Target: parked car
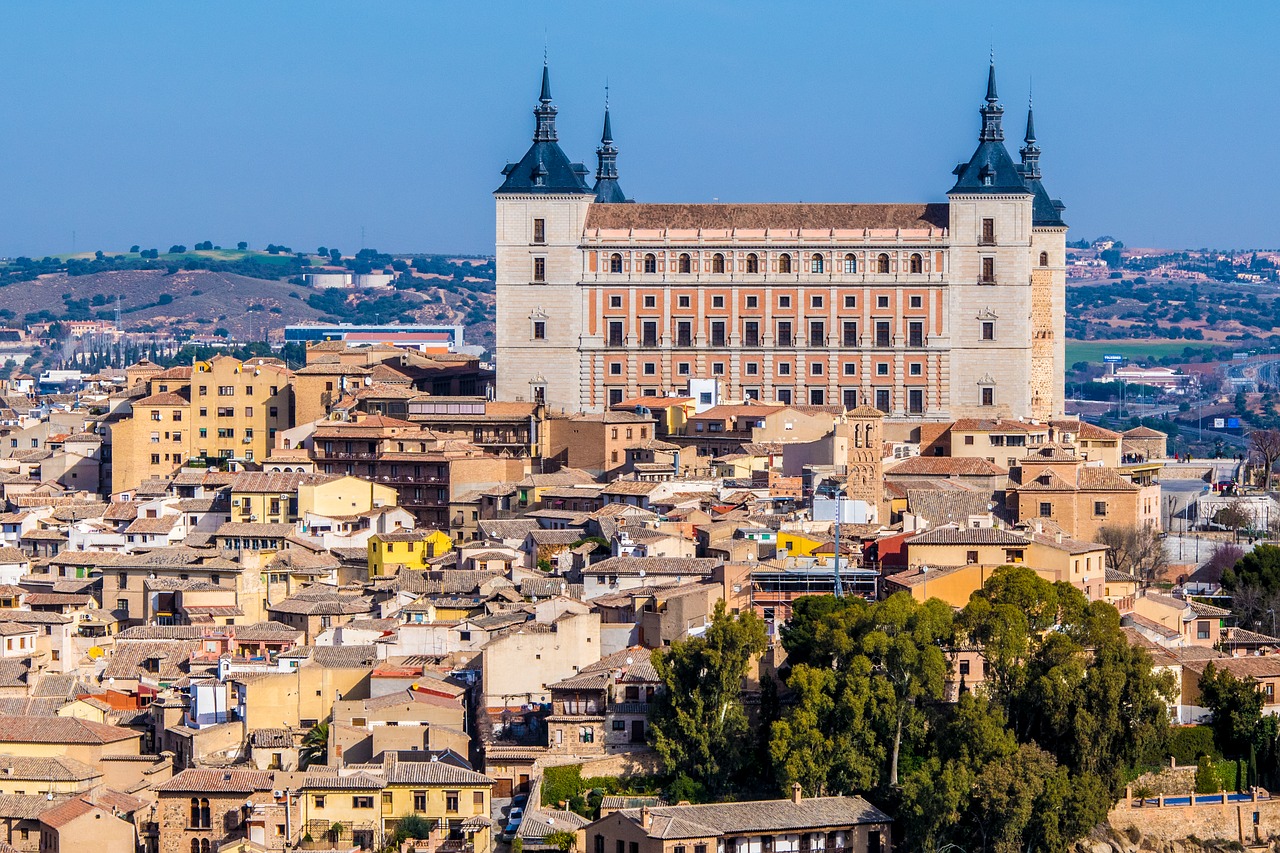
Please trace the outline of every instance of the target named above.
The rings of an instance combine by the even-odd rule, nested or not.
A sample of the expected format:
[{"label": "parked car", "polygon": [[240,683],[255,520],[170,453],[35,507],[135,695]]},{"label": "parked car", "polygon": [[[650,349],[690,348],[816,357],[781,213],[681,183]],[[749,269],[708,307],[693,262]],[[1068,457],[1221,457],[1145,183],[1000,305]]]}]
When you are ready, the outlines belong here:
[{"label": "parked car", "polygon": [[505,832],[509,835],[513,835],[517,832],[523,817],[523,808],[519,806],[513,805],[508,814],[508,821],[505,827]]}]

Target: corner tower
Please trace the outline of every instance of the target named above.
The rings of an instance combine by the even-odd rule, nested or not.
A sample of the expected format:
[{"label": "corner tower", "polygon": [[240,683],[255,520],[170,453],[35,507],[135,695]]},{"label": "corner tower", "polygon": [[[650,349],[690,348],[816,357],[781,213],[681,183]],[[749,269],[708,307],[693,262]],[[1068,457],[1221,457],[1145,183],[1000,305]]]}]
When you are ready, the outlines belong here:
[{"label": "corner tower", "polygon": [[1028,416],[1032,414],[1031,327],[1033,307],[1031,280],[1032,194],[1004,144],[1003,109],[998,99],[994,59],[989,67],[978,144],[970,159],[955,168],[956,182],[948,192],[951,245],[949,251],[950,345],[950,396],[952,417],[993,417]]},{"label": "corner tower", "polygon": [[614,146],[608,100],[606,95],[606,101],[601,144],[597,151],[598,166],[596,172],[595,201],[599,203],[623,203],[629,201],[619,186],[617,164],[618,149]]},{"label": "corner tower", "polygon": [[1032,417],[1045,418],[1064,413],[1065,404],[1065,238],[1067,227],[1061,216],[1064,206],[1061,201],[1050,198],[1042,183],[1039,159],[1041,153],[1036,137],[1032,104],[1029,99],[1024,144],[1020,150],[1021,160],[1020,170],[1027,188],[1033,193],[1032,212],[1031,278],[1033,306],[1032,323],[1033,342],[1032,363]]},{"label": "corner tower", "polygon": [[580,244],[586,216],[596,193],[585,183],[589,171],[580,163],[571,162],[559,145],[555,122],[557,110],[552,101],[548,66],[544,63],[538,105],[534,108],[535,130],[530,148],[519,161],[503,168],[504,182],[496,191],[496,284],[497,318],[496,341],[497,394],[500,400],[541,400],[553,409],[577,410],[579,387],[578,346],[582,323],[579,289],[582,267]]}]

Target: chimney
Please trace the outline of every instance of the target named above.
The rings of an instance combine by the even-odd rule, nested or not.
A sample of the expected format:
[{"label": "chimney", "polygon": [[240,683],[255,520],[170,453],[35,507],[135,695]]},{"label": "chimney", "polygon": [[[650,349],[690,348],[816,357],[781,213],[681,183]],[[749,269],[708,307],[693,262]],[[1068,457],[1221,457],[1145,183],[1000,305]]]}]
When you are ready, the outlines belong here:
[{"label": "chimney", "polygon": [[640,815],[640,824],[643,829],[649,829],[651,824],[651,814],[648,806],[641,806]]},{"label": "chimney", "polygon": [[802,786],[796,781],[792,786],[791,802],[794,804],[799,804],[802,799]]}]

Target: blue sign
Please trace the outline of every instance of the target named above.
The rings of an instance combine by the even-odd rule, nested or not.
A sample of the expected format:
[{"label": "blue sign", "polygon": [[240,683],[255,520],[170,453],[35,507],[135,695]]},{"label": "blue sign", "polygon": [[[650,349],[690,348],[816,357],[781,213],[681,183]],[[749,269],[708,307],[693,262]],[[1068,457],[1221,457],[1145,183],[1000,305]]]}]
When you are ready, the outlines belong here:
[{"label": "blue sign", "polygon": [[1236,429],[1240,428],[1241,424],[1239,417],[1228,417],[1226,421],[1227,427],[1229,429]]},{"label": "blue sign", "polygon": [[1106,363],[1113,363],[1118,364],[1124,362],[1124,356],[1119,354],[1105,354],[1102,360]]}]

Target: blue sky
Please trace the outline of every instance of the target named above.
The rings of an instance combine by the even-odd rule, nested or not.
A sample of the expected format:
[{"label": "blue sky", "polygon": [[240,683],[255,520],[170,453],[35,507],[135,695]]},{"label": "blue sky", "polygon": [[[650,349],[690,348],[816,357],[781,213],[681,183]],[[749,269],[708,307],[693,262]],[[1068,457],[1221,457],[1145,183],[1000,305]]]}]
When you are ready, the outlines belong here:
[{"label": "blue sky", "polygon": [[492,199],[503,163],[520,158],[530,140],[545,31],[563,148],[594,169],[606,76],[610,82],[622,187],[640,201],[940,201],[954,167],[974,149],[989,46],[994,45],[1011,152],[1019,146],[1032,77],[1046,186],[1065,202],[1074,237],[1112,233],[1133,246],[1280,247],[1273,200],[1280,192],[1276,147],[1280,101],[1273,68],[1280,3],[1032,2],[803,3],[719,2],[327,2],[320,0],[101,3],[6,0],[0,7],[5,49],[0,55],[0,254],[40,255],[77,249],[247,241],[355,251],[361,243],[386,251],[491,252]]}]

